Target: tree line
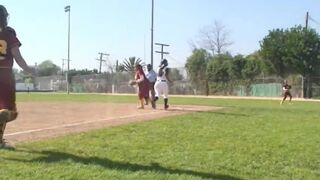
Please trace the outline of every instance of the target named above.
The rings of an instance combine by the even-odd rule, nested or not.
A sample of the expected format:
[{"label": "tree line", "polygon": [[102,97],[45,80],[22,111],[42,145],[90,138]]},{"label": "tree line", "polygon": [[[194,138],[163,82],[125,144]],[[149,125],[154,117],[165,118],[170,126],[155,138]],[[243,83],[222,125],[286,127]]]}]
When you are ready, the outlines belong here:
[{"label": "tree line", "polygon": [[[204,91],[208,94],[223,91],[226,95],[239,85],[244,85],[248,91],[254,79],[263,75],[272,75],[280,77],[284,79],[290,76],[298,75],[303,78],[303,96],[308,98],[312,97],[312,84],[320,84],[320,82],[314,78],[320,76],[320,35],[313,29],[308,29],[300,26],[296,26],[291,28],[270,30],[268,34],[260,41],[260,49],[247,56],[239,55],[232,56],[229,52],[212,53],[212,50],[205,47],[201,48],[195,47],[191,55],[187,58],[186,67],[190,80],[198,90]],[[213,44],[220,44],[218,43],[210,43]]]}]

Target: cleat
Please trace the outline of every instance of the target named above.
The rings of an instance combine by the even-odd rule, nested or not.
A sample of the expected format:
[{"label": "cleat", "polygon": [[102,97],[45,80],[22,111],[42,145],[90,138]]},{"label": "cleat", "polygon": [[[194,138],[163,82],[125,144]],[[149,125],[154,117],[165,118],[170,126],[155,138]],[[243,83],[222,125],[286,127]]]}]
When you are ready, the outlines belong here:
[{"label": "cleat", "polygon": [[9,143],[5,141],[5,140],[4,138],[0,144],[0,149],[14,149],[14,146],[10,145]]},{"label": "cleat", "polygon": [[152,104],[152,108],[155,109],[156,109],[156,105],[154,101],[152,101],[151,104]]}]

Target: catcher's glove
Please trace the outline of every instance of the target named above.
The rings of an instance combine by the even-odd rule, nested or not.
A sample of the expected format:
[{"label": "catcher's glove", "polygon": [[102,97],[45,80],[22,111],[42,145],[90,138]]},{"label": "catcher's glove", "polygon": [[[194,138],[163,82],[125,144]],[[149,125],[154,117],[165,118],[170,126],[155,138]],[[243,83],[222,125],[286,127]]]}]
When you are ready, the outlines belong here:
[{"label": "catcher's glove", "polygon": [[138,83],[134,80],[130,80],[128,83],[129,86],[133,86],[137,84]]}]

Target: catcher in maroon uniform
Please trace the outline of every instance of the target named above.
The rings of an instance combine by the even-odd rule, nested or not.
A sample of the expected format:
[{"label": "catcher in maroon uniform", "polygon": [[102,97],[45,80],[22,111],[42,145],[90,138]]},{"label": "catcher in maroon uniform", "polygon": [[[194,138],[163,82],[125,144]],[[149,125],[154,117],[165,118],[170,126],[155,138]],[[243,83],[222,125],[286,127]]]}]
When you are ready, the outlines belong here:
[{"label": "catcher in maroon uniform", "polygon": [[288,84],[287,81],[288,80],[285,80],[283,86],[282,90],[283,88],[283,98],[281,102],[280,103],[280,104],[284,104],[283,103],[286,99],[289,95],[290,100],[289,98],[289,102],[291,102],[292,98],[292,96],[290,92],[291,87],[292,86]]},{"label": "catcher in maroon uniform", "polygon": [[144,99],[149,99],[149,82],[147,78],[146,77],[141,65],[137,64],[135,68],[135,82],[137,83],[138,87],[138,92],[139,104],[138,109],[144,109]]},{"label": "catcher in maroon uniform", "polygon": [[15,59],[16,63],[26,72],[32,73],[32,70],[28,66],[22,56],[19,49],[21,45],[20,41],[17,39],[16,34],[13,28],[7,26],[8,22],[7,21],[9,14],[4,6],[0,5],[0,148],[6,147],[6,145],[3,138],[4,132],[7,122],[9,122],[16,119],[18,114],[16,108],[15,85],[15,80],[12,68],[13,66],[13,59]]}]

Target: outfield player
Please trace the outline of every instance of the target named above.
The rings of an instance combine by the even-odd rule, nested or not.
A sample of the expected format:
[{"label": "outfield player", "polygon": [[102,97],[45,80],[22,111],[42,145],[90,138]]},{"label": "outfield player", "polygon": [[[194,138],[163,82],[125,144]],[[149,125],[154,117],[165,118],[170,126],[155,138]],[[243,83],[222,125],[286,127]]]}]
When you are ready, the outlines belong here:
[{"label": "outfield player", "polygon": [[18,113],[16,108],[15,85],[15,80],[12,68],[13,66],[13,58],[16,62],[24,71],[31,73],[31,70],[21,55],[19,48],[21,45],[20,41],[17,39],[16,34],[13,28],[9,27],[7,22],[9,14],[4,6],[0,5],[0,148],[8,147],[7,146],[3,138],[4,133],[7,122],[11,121],[17,118]]},{"label": "outfield player", "polygon": [[291,102],[292,98],[291,92],[290,91],[291,87],[287,82],[287,80],[285,80],[282,88],[283,92],[283,98],[281,102],[280,103],[280,104],[284,104],[283,103],[286,99],[289,95],[290,100],[289,98],[289,102]]},{"label": "outfield player", "polygon": [[169,73],[168,62],[166,59],[163,59],[158,69],[157,70],[157,79],[155,85],[155,97],[154,101],[156,101],[158,100],[160,95],[162,95],[164,99],[164,108],[166,111],[169,107],[168,102],[168,82],[172,82],[171,81],[168,76]]}]

